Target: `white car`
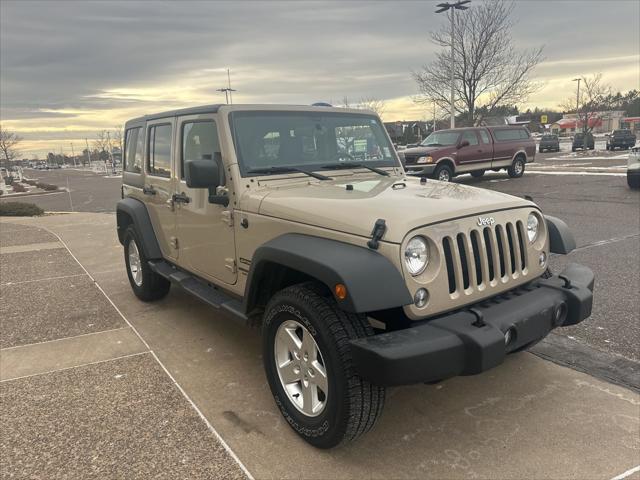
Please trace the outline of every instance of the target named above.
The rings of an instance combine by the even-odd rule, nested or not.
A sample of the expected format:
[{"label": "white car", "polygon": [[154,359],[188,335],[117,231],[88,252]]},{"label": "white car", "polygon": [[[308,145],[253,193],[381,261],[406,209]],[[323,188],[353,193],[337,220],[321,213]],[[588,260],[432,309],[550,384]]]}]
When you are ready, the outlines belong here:
[{"label": "white car", "polygon": [[627,181],[630,188],[635,189],[640,189],[640,145],[632,148],[628,158]]}]

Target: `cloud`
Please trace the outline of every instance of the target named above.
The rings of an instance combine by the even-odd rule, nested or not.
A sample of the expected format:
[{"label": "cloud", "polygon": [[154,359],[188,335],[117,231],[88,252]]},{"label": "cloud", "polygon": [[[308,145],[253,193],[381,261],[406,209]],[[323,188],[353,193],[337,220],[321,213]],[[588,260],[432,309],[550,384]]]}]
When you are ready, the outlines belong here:
[{"label": "cloud", "polygon": [[[428,40],[428,32],[446,23],[446,17],[434,14],[434,3],[418,2],[319,1],[315,2],[158,2],[154,1],[88,2],[46,0],[41,2],[0,1],[0,114],[3,124],[22,132],[88,131],[110,128],[140,114],[198,104],[213,103],[225,99],[216,89],[227,85],[226,68],[230,66],[236,103],[311,103],[321,100],[339,102],[345,95],[354,101],[366,96],[387,100],[386,120],[430,117],[429,106],[417,105],[410,98],[418,92],[409,73],[432,60],[434,47]],[[531,48],[545,43],[547,61],[536,71],[542,80],[554,88],[535,98],[539,103],[572,91],[571,77],[600,70],[616,89],[637,88],[638,80],[630,69],[638,65],[639,46],[638,29],[631,26],[620,36],[620,18],[639,18],[640,6],[637,2],[576,3],[554,1],[552,11],[538,2],[516,2],[513,38],[518,47]]]}]

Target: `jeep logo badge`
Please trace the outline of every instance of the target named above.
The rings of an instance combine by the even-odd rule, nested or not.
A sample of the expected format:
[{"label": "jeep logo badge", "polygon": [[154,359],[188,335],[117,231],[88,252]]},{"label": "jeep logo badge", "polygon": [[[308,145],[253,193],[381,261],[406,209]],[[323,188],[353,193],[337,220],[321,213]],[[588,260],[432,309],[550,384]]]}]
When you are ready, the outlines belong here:
[{"label": "jeep logo badge", "polygon": [[492,217],[478,217],[478,218],[477,222],[478,226],[491,226],[495,224],[495,219]]}]

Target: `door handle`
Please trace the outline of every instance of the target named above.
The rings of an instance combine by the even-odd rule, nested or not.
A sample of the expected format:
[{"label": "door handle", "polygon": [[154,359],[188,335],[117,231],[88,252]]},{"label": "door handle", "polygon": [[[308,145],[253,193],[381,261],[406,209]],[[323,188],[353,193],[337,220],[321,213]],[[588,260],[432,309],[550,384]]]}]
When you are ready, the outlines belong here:
[{"label": "door handle", "polygon": [[157,191],[152,186],[146,187],[148,186],[144,186],[143,189],[143,194],[148,195],[156,195]]},{"label": "door handle", "polygon": [[174,203],[190,203],[191,199],[184,192],[182,193],[175,193],[172,195],[172,199]]}]

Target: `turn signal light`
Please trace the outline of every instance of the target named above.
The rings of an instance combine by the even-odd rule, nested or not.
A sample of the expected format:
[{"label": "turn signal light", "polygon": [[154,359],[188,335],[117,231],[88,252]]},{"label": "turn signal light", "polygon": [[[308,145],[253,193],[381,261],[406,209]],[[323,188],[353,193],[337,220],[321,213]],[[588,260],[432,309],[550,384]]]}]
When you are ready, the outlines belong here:
[{"label": "turn signal light", "polygon": [[343,300],[347,297],[347,290],[345,285],[340,283],[335,285],[334,290],[335,295],[338,299]]}]

